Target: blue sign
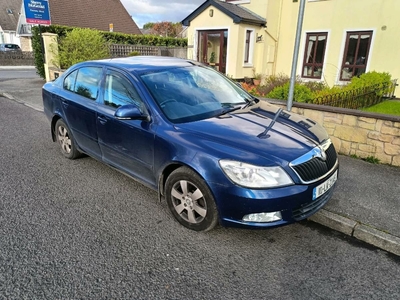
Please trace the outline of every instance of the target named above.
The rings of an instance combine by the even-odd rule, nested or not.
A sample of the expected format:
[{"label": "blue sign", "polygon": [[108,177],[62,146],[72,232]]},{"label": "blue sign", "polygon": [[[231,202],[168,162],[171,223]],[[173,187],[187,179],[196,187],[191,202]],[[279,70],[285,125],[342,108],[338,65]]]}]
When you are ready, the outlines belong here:
[{"label": "blue sign", "polygon": [[51,25],[50,14],[49,5],[49,1],[47,0],[24,0],[24,6],[26,19],[26,23],[31,24]]}]

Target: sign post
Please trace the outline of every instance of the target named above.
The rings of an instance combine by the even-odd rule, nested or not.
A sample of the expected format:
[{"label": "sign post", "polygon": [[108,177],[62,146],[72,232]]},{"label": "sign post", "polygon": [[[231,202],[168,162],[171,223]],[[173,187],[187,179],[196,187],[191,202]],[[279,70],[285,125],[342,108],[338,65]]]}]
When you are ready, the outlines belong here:
[{"label": "sign post", "polygon": [[43,62],[46,63],[45,60],[44,46],[43,41],[41,29],[41,25],[51,25],[49,2],[48,0],[23,0],[24,4],[23,6],[27,24],[31,24],[38,25],[43,57]]}]

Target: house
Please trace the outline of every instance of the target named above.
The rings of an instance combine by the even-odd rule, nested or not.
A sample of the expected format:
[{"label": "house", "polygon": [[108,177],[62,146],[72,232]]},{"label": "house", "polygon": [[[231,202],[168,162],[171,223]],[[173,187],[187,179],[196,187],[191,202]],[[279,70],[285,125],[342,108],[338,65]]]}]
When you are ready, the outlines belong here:
[{"label": "house", "polygon": [[21,45],[16,31],[21,3],[21,1],[9,0],[1,0],[0,3],[0,43],[11,43]]},{"label": "house", "polygon": [[[396,0],[306,0],[303,26],[302,30],[299,57],[297,64],[297,74],[305,80],[316,81],[324,81],[330,85],[345,84],[353,77],[369,71],[389,72],[393,78],[400,78],[400,57],[397,53],[400,45],[400,35],[397,29],[397,17],[400,12],[400,1]],[[207,0],[181,22],[188,27],[188,57],[214,65],[210,61],[212,53],[217,53],[218,69],[235,78],[254,77],[255,72],[270,75],[282,73],[290,75],[291,69],[300,0]],[[227,67],[222,69],[221,64]],[[223,34],[225,38],[219,38]]]},{"label": "house", "polygon": [[[120,32],[130,34],[142,34],[137,25],[119,0],[70,0],[66,1],[58,0],[48,0],[49,4],[51,23],[54,25],[62,25],[75,27],[90,28],[106,31]],[[26,51],[31,51],[30,37],[32,36],[30,24],[26,24],[22,0],[0,0],[0,42],[2,41],[19,44]]]},{"label": "house", "polygon": [[129,34],[142,34],[139,28],[120,1],[121,0],[70,0],[66,1],[58,0],[49,0],[52,24],[63,25],[77,27],[99,29],[97,30],[107,31],[111,30],[115,32],[119,32]]}]

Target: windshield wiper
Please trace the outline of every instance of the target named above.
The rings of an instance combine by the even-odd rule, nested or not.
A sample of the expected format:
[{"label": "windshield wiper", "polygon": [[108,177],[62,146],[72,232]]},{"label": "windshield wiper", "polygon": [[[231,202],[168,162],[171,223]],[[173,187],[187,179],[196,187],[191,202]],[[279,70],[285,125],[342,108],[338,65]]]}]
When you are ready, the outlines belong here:
[{"label": "windshield wiper", "polygon": [[254,97],[250,98],[252,99],[244,98],[244,101],[246,101],[246,104],[241,108],[244,109],[253,105],[259,102],[260,100]]},{"label": "windshield wiper", "polygon": [[237,110],[242,109],[242,107],[241,106],[238,106],[234,107],[229,107],[224,109],[219,115],[220,116],[233,112]]}]

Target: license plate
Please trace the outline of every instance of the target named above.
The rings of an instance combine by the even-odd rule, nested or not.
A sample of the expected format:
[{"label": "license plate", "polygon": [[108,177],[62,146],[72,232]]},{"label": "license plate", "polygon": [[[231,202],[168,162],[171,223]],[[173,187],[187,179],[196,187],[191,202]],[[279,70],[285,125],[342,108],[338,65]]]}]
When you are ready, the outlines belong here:
[{"label": "license plate", "polygon": [[324,194],[334,185],[337,180],[337,176],[338,172],[337,170],[331,177],[321,184],[313,189],[313,200],[317,199],[318,198]]}]

